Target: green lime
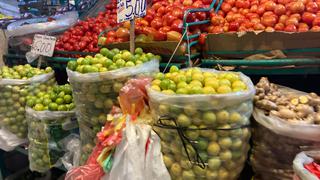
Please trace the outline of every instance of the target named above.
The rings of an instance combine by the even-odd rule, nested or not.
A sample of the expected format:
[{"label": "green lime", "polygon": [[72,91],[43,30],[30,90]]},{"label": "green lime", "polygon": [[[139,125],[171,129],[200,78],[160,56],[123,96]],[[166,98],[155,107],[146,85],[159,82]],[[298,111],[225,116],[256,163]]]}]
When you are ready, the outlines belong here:
[{"label": "green lime", "polygon": [[39,111],[43,111],[44,110],[44,106],[41,104],[37,104],[34,106],[34,110]]},{"label": "green lime", "polygon": [[52,102],[51,99],[44,99],[43,101],[43,105],[46,106],[47,106]]},{"label": "green lime", "polygon": [[72,102],[72,96],[70,95],[65,95],[63,99],[64,99],[64,102],[68,104]]},{"label": "green lime", "polygon": [[135,49],[135,54],[139,54],[142,55],[143,53],[143,49],[139,47]]},{"label": "green lime", "polygon": [[114,54],[119,54],[120,52],[121,51],[117,48],[115,48],[111,50]]},{"label": "green lime", "polygon": [[46,67],[45,70],[46,73],[49,73],[53,71],[51,67]]},{"label": "green lime", "polygon": [[102,48],[100,51],[100,52],[103,56],[107,56],[109,53],[109,49],[106,48]]},{"label": "green lime", "polygon": [[58,104],[56,103],[50,103],[49,106],[49,110],[52,111],[56,111],[58,108]]},{"label": "green lime", "polygon": [[61,91],[60,93],[59,91],[58,98],[63,98],[65,96],[65,92],[64,91]]},{"label": "green lime", "polygon": [[64,99],[59,97],[60,98],[57,98],[55,102],[59,105],[63,104],[64,103]]},{"label": "green lime", "polygon": [[59,105],[58,107],[58,111],[67,111],[67,109],[66,105]]},{"label": "green lime", "polygon": [[77,67],[77,62],[75,61],[69,61],[67,66],[68,68],[69,69],[73,71],[75,71]]},{"label": "green lime", "polygon": [[27,106],[32,107],[35,105],[35,100],[33,99],[29,99],[27,102]]},{"label": "green lime", "polygon": [[103,63],[104,67],[108,67],[107,68],[114,63],[113,62],[113,61],[109,59],[107,59],[106,61],[105,59],[104,65]]}]

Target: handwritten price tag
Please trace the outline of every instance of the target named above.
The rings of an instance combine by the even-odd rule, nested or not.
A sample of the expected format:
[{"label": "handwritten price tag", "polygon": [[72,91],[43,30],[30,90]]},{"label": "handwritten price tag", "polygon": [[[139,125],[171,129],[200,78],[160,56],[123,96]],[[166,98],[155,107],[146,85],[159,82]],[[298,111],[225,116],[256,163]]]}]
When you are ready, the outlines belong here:
[{"label": "handwritten price tag", "polygon": [[31,52],[41,55],[51,57],[53,56],[54,49],[56,41],[56,37],[43,35],[37,34],[34,36],[33,43],[31,48]]},{"label": "handwritten price tag", "polygon": [[146,9],[147,3],[146,5],[146,0],[117,0],[117,22],[119,23],[125,21],[134,19],[134,17],[142,17],[146,15]]}]

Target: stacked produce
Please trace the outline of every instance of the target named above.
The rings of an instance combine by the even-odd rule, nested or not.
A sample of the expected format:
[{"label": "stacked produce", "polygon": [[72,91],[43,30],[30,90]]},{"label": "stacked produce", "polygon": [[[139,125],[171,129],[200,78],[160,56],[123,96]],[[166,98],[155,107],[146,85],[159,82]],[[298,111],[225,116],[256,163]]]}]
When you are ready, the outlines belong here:
[{"label": "stacked produce", "polygon": [[256,121],[253,133],[253,143],[254,141],[253,153],[251,157],[252,165],[257,178],[266,179],[292,179],[293,174],[292,163],[296,155],[302,151],[306,150],[310,150],[320,145],[319,137],[320,135],[319,117],[320,97],[313,93],[309,94],[270,83],[267,78],[262,78],[256,86],[256,90],[255,103],[256,107],[253,114]]},{"label": "stacked produce", "polygon": [[1,126],[16,135],[20,138],[25,138],[27,133],[27,123],[25,117],[25,107],[27,99],[32,95],[41,94],[41,91],[45,91],[52,88],[55,83],[54,74],[51,68],[46,68],[45,70],[34,68],[27,64],[28,65],[21,65],[15,66],[11,68],[4,66],[0,68],[0,120]]},{"label": "stacked produce", "polygon": [[211,17],[211,26],[209,26],[207,31],[210,33],[236,32],[253,31],[265,31],[269,32],[278,31],[293,32],[320,31],[320,0],[303,0],[299,1],[293,0],[225,0],[222,4],[220,9],[216,15],[213,11],[210,15]]},{"label": "stacked produce", "polygon": [[184,70],[179,70],[173,66],[169,73],[163,74],[158,73],[155,77],[150,88],[148,88],[149,102],[154,120],[155,124],[154,129],[159,135],[162,141],[162,146],[163,158],[173,180],[174,179],[237,179],[243,167],[249,147],[248,141],[250,137],[250,132],[248,128],[249,120],[253,106],[252,101],[254,94],[254,88],[250,79],[242,74],[233,72],[219,72],[214,70],[193,68]]},{"label": "stacked produce", "polygon": [[28,123],[29,155],[30,169],[34,171],[45,172],[55,165],[64,153],[63,145],[66,137],[68,137],[76,126],[72,119],[75,115],[72,94],[72,90],[70,85],[66,84],[61,86],[56,86],[40,95],[31,96],[27,102],[27,106],[26,114]]},{"label": "stacked produce", "polygon": [[100,33],[106,29],[111,28],[117,25],[116,18],[117,18],[116,9],[116,1],[112,0],[105,8],[105,12],[99,12],[98,16],[94,18],[89,17],[84,21],[79,21],[75,26],[64,32],[62,36],[58,39],[55,46],[55,50],[64,51],[71,51],[94,52],[99,52],[98,43],[98,37]]},{"label": "stacked produce", "polygon": [[107,115],[114,105],[117,105],[117,99],[119,91],[127,80],[137,75],[157,72],[159,68],[159,56],[156,56],[151,53],[144,53],[141,48],[137,48],[134,55],[126,50],[120,51],[116,49],[109,50],[104,48],[94,57],[88,56],[84,58],[80,58],[73,62],[69,62],[67,71],[70,82],[73,88],[73,95],[75,99],[81,138],[82,144],[82,162],[84,162],[90,154],[94,146],[96,133],[99,132],[107,120]]}]

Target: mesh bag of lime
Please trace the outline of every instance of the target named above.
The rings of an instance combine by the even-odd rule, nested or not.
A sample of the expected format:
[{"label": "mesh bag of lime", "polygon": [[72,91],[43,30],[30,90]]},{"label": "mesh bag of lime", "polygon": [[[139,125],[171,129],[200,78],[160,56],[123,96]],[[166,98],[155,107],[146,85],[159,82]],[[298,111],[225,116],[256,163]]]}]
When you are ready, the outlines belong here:
[{"label": "mesh bag of lime", "polygon": [[161,139],[163,158],[173,180],[174,179],[237,179],[243,167],[249,147],[248,141],[250,137],[250,132],[248,127],[250,123],[249,118],[252,112],[253,106],[252,102],[255,91],[254,87],[250,79],[241,73],[217,71],[210,69],[205,69],[193,68],[180,70],[173,66],[167,74],[158,73],[148,89],[149,103],[154,121],[154,129],[159,135]]},{"label": "mesh bag of lime", "polygon": [[4,66],[0,68],[0,119],[1,127],[8,130],[19,138],[26,138],[27,132],[27,124],[25,116],[25,106],[27,103],[27,99],[32,95],[41,94],[41,91],[45,91],[52,88],[52,87],[56,82],[54,77],[54,73],[50,67],[43,69],[33,68],[28,64],[26,65],[21,65],[15,66],[11,68]]},{"label": "mesh bag of lime", "polygon": [[141,48],[135,48],[135,54],[131,54],[129,51],[125,50],[114,49],[110,50],[106,48],[102,48],[99,53],[93,57],[89,56],[78,58],[77,61],[69,61],[67,71],[69,80],[73,88],[73,93],[75,100],[80,130],[80,134],[83,148],[82,155],[82,162],[84,162],[90,154],[95,144],[94,141],[96,133],[99,132],[107,120],[107,115],[114,105],[118,105],[117,98],[120,90],[127,80],[133,77],[147,75],[158,72],[160,56],[153,55],[152,53],[144,53]]},{"label": "mesh bag of lime", "polygon": [[[42,92],[41,97],[36,96],[32,96],[28,99],[28,103],[26,109],[26,114],[28,125],[28,138],[30,143],[29,148],[29,153],[30,169],[36,171],[43,172],[54,166],[59,159],[63,156],[65,148],[59,143],[74,132],[77,127],[77,122],[75,119],[75,107],[73,102],[71,86],[67,84],[65,85],[55,86],[50,90],[46,92]],[[36,98],[40,100],[35,103],[30,103],[36,101]]]}]

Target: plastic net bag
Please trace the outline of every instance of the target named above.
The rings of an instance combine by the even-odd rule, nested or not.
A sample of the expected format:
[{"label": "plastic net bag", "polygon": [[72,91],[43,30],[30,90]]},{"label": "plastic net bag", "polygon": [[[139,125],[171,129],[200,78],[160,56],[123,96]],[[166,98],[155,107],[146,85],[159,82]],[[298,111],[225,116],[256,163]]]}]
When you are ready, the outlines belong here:
[{"label": "plastic net bag", "polygon": [[69,80],[73,88],[73,94],[76,104],[78,118],[80,130],[80,134],[82,145],[82,162],[84,162],[90,154],[95,143],[94,139],[96,134],[106,122],[107,118],[106,114],[108,114],[114,105],[118,105],[117,99],[120,90],[128,79],[132,78],[139,75],[140,76],[153,73],[159,71],[159,63],[157,60],[153,60],[134,67],[123,68],[107,72],[83,74],[67,69]]},{"label": "plastic net bag", "polygon": [[66,147],[63,147],[63,142],[66,138],[70,136],[77,127],[77,122],[74,118],[76,113],[72,111],[36,111],[28,107],[27,106],[26,113],[29,130],[28,129],[29,149],[29,155],[30,169],[34,171],[43,172],[60,163],[60,158],[64,155]]},{"label": "plastic net bag", "polygon": [[[27,97],[31,95],[37,94],[42,91],[46,91],[47,89],[52,87],[56,83],[53,72],[50,73],[38,75],[28,79],[8,79],[6,78],[0,79],[0,124],[2,129],[6,129],[17,136],[17,138],[26,138],[27,132],[27,122],[25,116],[25,108]],[[10,141],[4,137],[1,137],[7,141]]]},{"label": "plastic net bag", "polygon": [[[241,73],[239,73],[240,79],[248,86],[246,91],[237,92],[226,94],[216,94],[208,95],[202,94],[196,95],[178,95],[180,94],[169,95],[156,91],[148,87],[149,103],[154,121],[154,129],[158,134],[162,141],[161,143],[163,156],[165,164],[169,171],[172,179],[237,179],[244,165],[249,147],[248,141],[250,137],[249,124],[249,118],[251,115],[253,106],[252,102],[255,91],[254,87],[250,79]],[[202,72],[224,73],[225,72],[206,69],[201,69]]]},{"label": "plastic net bag", "polygon": [[[296,155],[296,156],[293,162],[293,167],[295,174],[295,180],[318,180],[320,175],[320,166],[313,161],[315,160],[319,160],[319,151],[308,151],[306,152],[302,152]],[[313,167],[315,168],[310,168]]]},{"label": "plastic net bag", "polygon": [[296,124],[295,125],[276,117],[266,116],[263,111],[256,108],[253,113],[253,117],[257,122],[254,127],[253,136],[253,152],[251,158],[252,166],[258,179],[277,179],[281,180],[286,179],[292,179],[293,175],[292,162],[297,154],[302,151],[316,146],[320,147],[319,133],[320,129],[320,125],[308,125],[304,124],[300,125]]}]

